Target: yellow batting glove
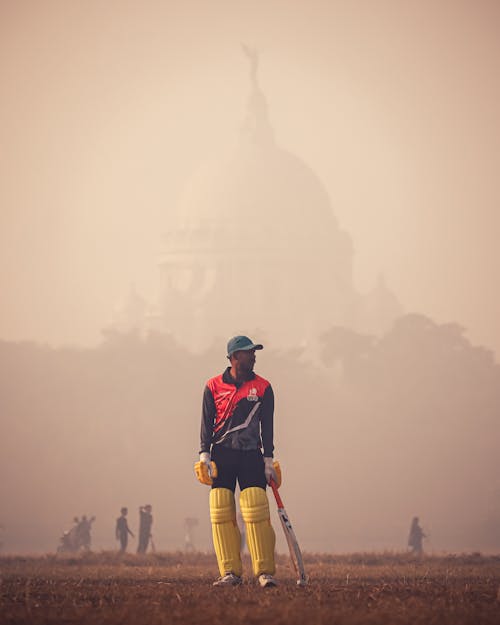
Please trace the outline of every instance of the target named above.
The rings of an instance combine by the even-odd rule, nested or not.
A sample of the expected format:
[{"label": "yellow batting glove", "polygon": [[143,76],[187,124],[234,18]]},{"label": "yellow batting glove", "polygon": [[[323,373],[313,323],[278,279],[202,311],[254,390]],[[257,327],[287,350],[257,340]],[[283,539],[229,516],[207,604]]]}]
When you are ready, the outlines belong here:
[{"label": "yellow batting glove", "polygon": [[272,479],[278,488],[281,484],[281,469],[278,461],[274,461],[272,457],[264,457],[264,468],[266,481],[269,485]]},{"label": "yellow batting glove", "polygon": [[274,461],[273,464],[277,479],[276,480],[276,484],[278,488],[281,486],[282,482],[282,474],[280,465],[279,461]]},{"label": "yellow batting glove", "polygon": [[218,473],[217,468],[215,462],[211,461],[209,452],[202,452],[200,455],[200,460],[194,464],[194,468],[195,474],[199,482],[206,485],[212,485],[213,481],[213,478],[216,478]]}]

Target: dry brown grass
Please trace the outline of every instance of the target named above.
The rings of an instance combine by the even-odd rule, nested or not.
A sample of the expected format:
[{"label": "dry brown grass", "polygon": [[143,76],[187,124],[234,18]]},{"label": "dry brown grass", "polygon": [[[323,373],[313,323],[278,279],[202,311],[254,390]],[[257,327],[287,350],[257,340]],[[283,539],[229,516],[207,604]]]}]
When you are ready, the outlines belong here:
[{"label": "dry brown grass", "polygon": [[414,559],[404,554],[357,554],[342,556],[323,554],[306,554],[305,560],[311,582],[307,588],[298,588],[285,556],[278,556],[277,575],[281,582],[279,588],[263,591],[250,578],[250,563],[245,557],[246,582],[239,588],[212,588],[211,583],[217,574],[213,554],[164,553],[142,557],[103,553],[78,556],[0,557],[0,620],[2,624],[60,625],[82,623],[93,625],[228,624],[244,623],[250,625],[259,623],[288,624],[337,625],[422,623],[439,625],[500,624],[500,557],[482,557],[478,554]]}]

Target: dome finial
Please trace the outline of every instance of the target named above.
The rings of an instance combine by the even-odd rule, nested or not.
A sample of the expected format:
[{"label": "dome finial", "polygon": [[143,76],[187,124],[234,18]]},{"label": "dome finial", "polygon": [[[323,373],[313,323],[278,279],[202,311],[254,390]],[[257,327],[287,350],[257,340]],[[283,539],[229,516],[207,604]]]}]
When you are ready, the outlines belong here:
[{"label": "dome finial", "polygon": [[241,44],[243,52],[247,56],[250,61],[250,75],[252,83],[254,90],[258,89],[258,85],[257,74],[259,61],[258,54],[257,50],[245,44]]},{"label": "dome finial", "polygon": [[252,90],[247,101],[247,116],[242,129],[244,137],[251,139],[253,143],[263,146],[275,143],[273,130],[269,122],[267,102],[264,94],[259,86],[257,73],[258,73],[259,59],[258,50],[245,44],[241,44],[243,52],[250,62],[250,76],[252,84]]}]

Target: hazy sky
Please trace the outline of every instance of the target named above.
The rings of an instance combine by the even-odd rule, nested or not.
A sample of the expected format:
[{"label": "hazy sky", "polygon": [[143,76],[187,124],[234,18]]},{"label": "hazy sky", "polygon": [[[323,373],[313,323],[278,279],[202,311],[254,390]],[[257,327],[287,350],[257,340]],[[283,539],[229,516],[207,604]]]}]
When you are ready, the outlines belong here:
[{"label": "hazy sky", "polygon": [[355,283],[363,293],[373,287],[380,270],[407,310],[419,310],[440,321],[457,321],[467,327],[472,341],[500,350],[500,295],[497,288],[499,260],[500,46],[500,4],[495,1],[275,1],[51,1],[0,0],[0,339],[92,344],[132,281],[149,300],[156,296],[158,254],[179,194],[198,165],[230,146],[237,138],[249,89],[248,64],[241,52],[241,41],[259,48],[261,85],[267,96],[277,142],[310,164],[325,184],[341,227],[351,234],[355,248]]}]

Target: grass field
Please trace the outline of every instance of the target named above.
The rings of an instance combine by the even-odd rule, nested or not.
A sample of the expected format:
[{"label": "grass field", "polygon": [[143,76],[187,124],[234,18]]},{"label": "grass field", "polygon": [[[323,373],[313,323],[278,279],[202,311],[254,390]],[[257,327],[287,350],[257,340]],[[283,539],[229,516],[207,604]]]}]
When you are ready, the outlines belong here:
[{"label": "grass field", "polygon": [[404,554],[358,554],[339,556],[327,554],[306,554],[305,560],[310,582],[306,588],[298,588],[285,556],[278,556],[277,573],[280,583],[279,588],[262,590],[250,578],[250,561],[245,557],[245,584],[236,588],[212,588],[211,583],[216,576],[215,557],[210,554],[163,553],[140,557],[131,554],[123,557],[110,553],[68,557],[50,555],[42,557],[3,556],[0,560],[0,620],[2,624],[88,624],[92,625],[229,624],[244,623],[248,625],[260,623],[330,625],[421,623],[439,625],[500,624],[500,556],[483,557],[479,555],[426,557],[418,561]]}]

